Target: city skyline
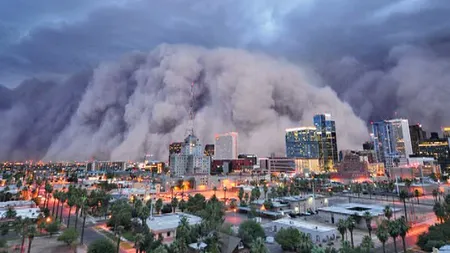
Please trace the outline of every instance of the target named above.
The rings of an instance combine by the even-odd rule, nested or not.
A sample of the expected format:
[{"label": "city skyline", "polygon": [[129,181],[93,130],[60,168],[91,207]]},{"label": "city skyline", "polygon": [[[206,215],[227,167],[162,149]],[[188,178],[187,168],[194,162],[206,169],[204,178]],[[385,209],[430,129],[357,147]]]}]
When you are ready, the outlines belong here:
[{"label": "city skyline", "polygon": [[450,247],[450,167],[450,0],[193,0],[0,0],[0,252],[10,252],[150,253],[240,253],[327,252],[331,253],[444,252]]},{"label": "city skyline", "polygon": [[450,6],[446,1],[378,1],[372,4],[353,0],[345,0],[330,4],[319,1],[264,2],[255,0],[212,3],[206,0],[169,2],[165,1],[67,1],[57,4],[52,0],[43,0],[38,3],[7,0],[0,4],[0,32],[3,36],[0,45],[0,116],[2,120],[0,159],[33,159],[56,160],[97,158],[102,159],[138,159],[148,152],[159,158],[168,156],[167,150],[158,148],[184,138],[185,129],[195,125],[195,134],[206,143],[213,143],[214,134],[231,130],[240,132],[240,150],[261,155],[284,152],[284,141],[278,137],[287,128],[304,125],[313,115],[326,111],[335,117],[340,149],[354,149],[367,139],[370,129],[367,122],[399,117],[408,118],[410,122],[421,122],[431,133],[450,124],[450,113],[446,110],[448,101],[449,31],[447,16],[441,13]]}]

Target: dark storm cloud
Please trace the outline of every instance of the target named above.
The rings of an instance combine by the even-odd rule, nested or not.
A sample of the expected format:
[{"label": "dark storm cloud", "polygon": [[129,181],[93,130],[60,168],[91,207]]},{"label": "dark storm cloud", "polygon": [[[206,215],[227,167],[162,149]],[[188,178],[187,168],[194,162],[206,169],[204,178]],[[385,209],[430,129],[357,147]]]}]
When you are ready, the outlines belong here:
[{"label": "dark storm cloud", "polygon": [[413,42],[438,35],[449,25],[448,14],[450,4],[445,1],[408,0],[396,1],[389,0],[367,1],[348,0],[340,1],[311,0],[283,1],[256,0],[240,1],[236,0],[216,1],[203,0],[193,1],[172,0],[144,1],[67,1],[45,0],[37,2],[8,0],[0,8],[1,19],[0,34],[5,34],[0,50],[0,69],[26,70],[27,75],[39,73],[65,73],[97,63],[101,60],[111,59],[131,50],[149,50],[161,43],[185,43],[213,47],[217,46],[238,47],[260,50],[289,58],[294,61],[311,62],[320,66],[331,58],[341,57],[347,54],[354,56],[365,56],[370,59],[400,43]]},{"label": "dark storm cloud", "polygon": [[[341,99],[348,102],[358,116],[365,120],[374,120],[393,116],[394,112],[433,129],[449,123],[450,116],[442,109],[450,106],[446,100],[450,93],[448,86],[450,22],[450,2],[421,0],[385,0],[371,1],[349,0],[225,0],[221,1],[199,0],[195,1],[175,0],[137,0],[61,1],[55,0],[27,1],[8,0],[0,2],[0,83],[13,88],[26,78],[36,78],[25,82],[15,90],[0,89],[0,98],[7,97],[0,104],[0,112],[7,120],[5,126],[11,128],[12,134],[0,138],[11,145],[3,157],[24,157],[31,153],[38,158],[51,145],[47,158],[72,155],[95,136],[103,142],[107,136],[111,139],[104,151],[93,147],[92,153],[107,157],[111,153],[118,158],[139,137],[127,138],[130,119],[126,119],[129,99],[142,81],[134,80],[140,71],[120,67],[114,70],[127,75],[125,87],[120,86],[126,96],[97,112],[88,111],[91,105],[81,99],[103,92],[86,89],[89,83],[96,83],[96,88],[110,89],[94,78],[98,75],[89,74],[100,62],[117,60],[120,56],[136,50],[149,52],[162,43],[184,43],[208,48],[227,47],[261,52],[296,63],[308,73],[308,82],[314,86],[330,86]],[[167,128],[177,132],[184,122],[178,118],[168,118],[153,113],[148,128],[130,131],[135,134],[151,130],[141,147],[141,151],[149,148],[154,133],[162,134]],[[290,95],[277,90],[273,95],[276,100],[271,108],[283,120],[287,116],[289,123],[302,122],[304,113],[311,113],[306,108],[293,109],[287,104],[295,100],[283,98]],[[63,140],[81,129],[85,140],[72,144],[73,153],[54,152],[68,143]],[[207,84],[199,93],[199,108],[217,108],[210,105],[213,94]],[[24,99],[15,99],[20,89],[23,94],[39,93],[35,98],[58,101],[39,106]],[[83,128],[72,123],[80,112],[87,112],[83,120],[93,119],[88,125],[94,128]],[[166,101],[149,107],[172,108],[180,118],[179,108]],[[82,78],[82,82],[67,81],[67,77],[80,70],[85,71],[70,80]],[[58,123],[50,127],[34,123],[44,119]],[[68,103],[58,109],[52,107],[64,102],[58,98],[72,96]],[[140,67],[139,53],[133,56],[131,66]],[[206,62],[199,71],[204,71],[211,66],[230,67]],[[16,146],[31,135],[34,140],[25,146]],[[240,129],[255,129],[252,123],[240,125]],[[154,81],[153,85],[162,89],[167,82]],[[27,128],[14,128],[18,121]],[[246,54],[229,52],[237,58]],[[112,145],[120,145],[120,150],[113,150]],[[240,123],[239,113],[235,112],[236,121]],[[220,53],[210,52],[203,55],[215,55]],[[222,105],[229,111],[232,105]],[[105,135],[96,134],[102,128]],[[98,115],[105,120],[96,121]],[[179,57],[183,57],[186,52],[180,52]],[[155,65],[162,59],[154,59]],[[256,144],[251,138],[248,143]],[[106,121],[115,123],[103,125]],[[273,131],[278,128],[266,127]],[[76,156],[84,157],[85,153]]]}]

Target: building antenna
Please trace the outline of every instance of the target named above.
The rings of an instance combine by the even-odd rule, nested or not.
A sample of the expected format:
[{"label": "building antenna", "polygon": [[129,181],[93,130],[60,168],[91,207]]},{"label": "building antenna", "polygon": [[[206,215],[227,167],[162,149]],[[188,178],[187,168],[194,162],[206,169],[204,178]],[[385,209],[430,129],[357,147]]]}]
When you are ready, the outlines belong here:
[{"label": "building antenna", "polygon": [[192,82],[191,85],[190,89],[190,93],[189,112],[189,120],[186,131],[185,136],[190,135],[194,136],[194,99],[195,101],[194,94],[194,86],[195,82]]}]

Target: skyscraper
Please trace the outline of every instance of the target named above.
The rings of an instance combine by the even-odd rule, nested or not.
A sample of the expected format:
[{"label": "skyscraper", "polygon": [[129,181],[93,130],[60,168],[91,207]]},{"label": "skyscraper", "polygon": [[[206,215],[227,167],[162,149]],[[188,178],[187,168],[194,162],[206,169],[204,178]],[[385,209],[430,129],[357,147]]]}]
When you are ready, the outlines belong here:
[{"label": "skyscraper", "polygon": [[238,155],[238,133],[236,132],[228,132],[230,133],[218,134],[215,137],[215,142],[214,146],[215,150],[214,151],[215,159],[237,159]]},{"label": "skyscraper", "polygon": [[321,165],[325,170],[329,170],[333,168],[334,164],[338,163],[337,141],[336,134],[335,121],[331,120],[331,114],[319,114],[315,115],[313,120],[317,133],[317,138],[319,145],[319,160]]},{"label": "skyscraper", "polygon": [[415,124],[417,125],[413,125],[409,126],[413,154],[418,154],[419,152],[419,144],[421,141],[426,139],[426,132],[422,129],[422,125],[420,124]]},{"label": "skyscraper", "polygon": [[180,142],[174,142],[169,145],[169,155],[174,154],[180,153],[181,152],[182,144],[184,143]]},{"label": "skyscraper", "polygon": [[286,129],[285,141],[286,145],[286,156],[290,158],[319,158],[319,146],[318,137],[316,133],[316,127],[300,127],[298,128],[294,128]]},{"label": "skyscraper", "polygon": [[207,156],[213,157],[214,155],[214,144],[206,144],[204,150],[204,155]]},{"label": "skyscraper", "polygon": [[189,134],[185,139],[182,145],[181,152],[170,155],[170,165],[172,170],[172,174],[176,176],[181,176],[187,174],[209,174],[211,161],[209,156],[205,156],[203,146],[198,138],[194,134]]},{"label": "skyscraper", "polygon": [[410,134],[408,120],[406,119],[391,119],[393,120],[388,120],[372,123],[372,136],[374,144],[374,148],[378,162],[384,162],[387,169],[399,164],[406,160],[409,156],[413,154]]},{"label": "skyscraper", "polygon": [[442,130],[444,139],[445,138],[450,138],[450,127],[446,126],[448,127],[443,127]]},{"label": "skyscraper", "polygon": [[450,170],[450,137],[439,138],[438,133],[432,132],[429,139],[423,140],[419,143],[419,150],[418,155],[423,156],[433,157],[437,160],[441,167],[441,170],[448,173]]}]

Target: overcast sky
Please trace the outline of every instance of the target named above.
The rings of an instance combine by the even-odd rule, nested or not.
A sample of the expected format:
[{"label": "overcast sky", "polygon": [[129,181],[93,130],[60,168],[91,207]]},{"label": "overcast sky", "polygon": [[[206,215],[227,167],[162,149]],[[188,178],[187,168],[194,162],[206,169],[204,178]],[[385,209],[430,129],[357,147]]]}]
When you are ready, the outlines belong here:
[{"label": "overcast sky", "polygon": [[395,117],[409,118],[411,124],[421,122],[427,130],[438,131],[441,126],[450,124],[450,0],[1,0],[0,6],[0,116],[3,125],[0,134],[0,159],[87,159],[94,156],[104,159],[134,159],[152,151],[166,160],[167,143],[184,139],[189,92],[185,85],[197,80],[198,95],[196,120],[200,128],[199,137],[206,142],[211,140],[214,133],[235,130],[241,133],[244,151],[265,155],[275,152],[284,153],[284,128],[308,125],[314,113],[331,112],[336,119],[339,136],[339,148],[360,148],[360,143],[368,139],[368,122]]},{"label": "overcast sky", "polygon": [[148,51],[162,43],[184,43],[210,47],[237,47],[263,52],[319,68],[326,62],[346,56],[358,57],[367,61],[378,63],[383,60],[388,50],[394,46],[406,43],[425,43],[447,37],[449,30],[449,20],[450,2],[443,0],[378,0],[374,1],[346,0],[200,0],[193,1],[181,0],[38,0],[2,0],[0,4],[0,83],[11,88],[27,77],[65,74],[95,65],[100,61],[113,59],[132,50]]}]

